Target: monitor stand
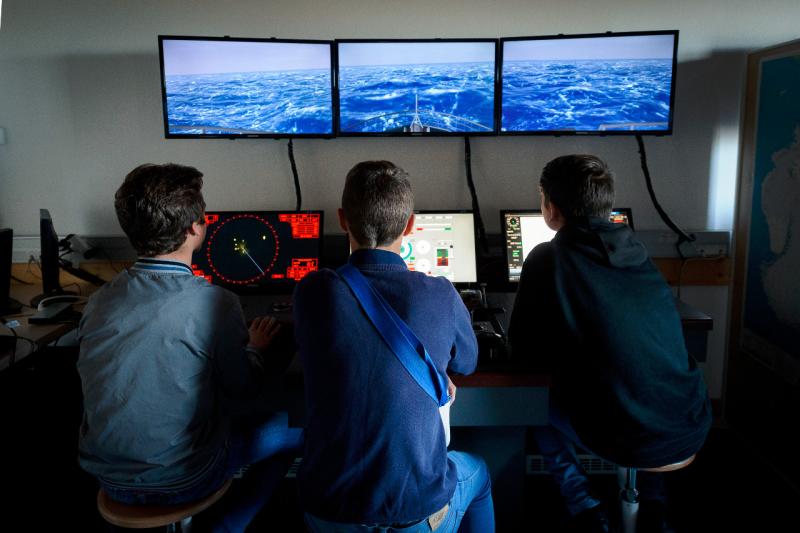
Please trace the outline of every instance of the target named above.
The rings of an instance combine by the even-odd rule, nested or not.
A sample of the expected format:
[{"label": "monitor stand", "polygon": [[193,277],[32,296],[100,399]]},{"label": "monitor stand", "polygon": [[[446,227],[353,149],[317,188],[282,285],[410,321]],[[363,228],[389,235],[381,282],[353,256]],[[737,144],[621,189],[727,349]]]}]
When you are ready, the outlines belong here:
[{"label": "monitor stand", "polygon": [[45,298],[49,298],[54,296],[67,295],[76,295],[75,291],[66,291],[60,288],[56,290],[49,293],[43,294],[38,295],[31,299],[30,304],[31,308],[38,308],[39,303]]}]

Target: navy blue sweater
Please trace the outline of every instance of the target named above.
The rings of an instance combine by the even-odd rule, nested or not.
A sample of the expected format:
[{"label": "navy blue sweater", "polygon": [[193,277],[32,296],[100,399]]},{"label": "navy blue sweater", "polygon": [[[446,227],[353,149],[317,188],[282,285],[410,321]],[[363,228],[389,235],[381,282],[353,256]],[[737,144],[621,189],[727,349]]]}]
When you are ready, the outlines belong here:
[{"label": "navy blue sweater", "polygon": [[686,351],[679,317],[671,291],[649,258],[646,250],[626,225],[613,224],[600,219],[583,219],[562,228],[551,241],[535,247],[525,260],[509,331],[514,355],[532,367],[552,374],[551,399],[568,415],[579,437],[594,453],[623,466],[654,467],[673,463],[687,458],[702,446],[711,423],[711,411],[702,372]]},{"label": "navy blue sweater", "polygon": [[[453,496],[457,477],[454,464],[448,460],[444,434],[436,403],[420,388],[379,335],[344,282],[331,270],[326,269],[308,276],[297,286],[294,297],[295,331],[304,373],[307,417],[306,445],[298,482],[304,509],[320,518],[334,522],[380,524],[404,523],[422,519],[442,508]],[[357,250],[350,259],[423,342],[439,370],[463,374],[474,371],[477,361],[477,345],[468,313],[450,281],[409,271],[398,254],[379,250]]]}]

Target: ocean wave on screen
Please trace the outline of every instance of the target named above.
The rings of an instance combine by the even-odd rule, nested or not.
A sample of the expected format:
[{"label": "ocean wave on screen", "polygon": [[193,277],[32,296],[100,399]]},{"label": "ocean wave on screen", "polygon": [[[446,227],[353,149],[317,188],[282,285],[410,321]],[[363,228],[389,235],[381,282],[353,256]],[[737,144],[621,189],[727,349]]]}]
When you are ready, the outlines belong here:
[{"label": "ocean wave on screen", "polygon": [[330,72],[322,69],[318,70],[168,76],[166,81],[168,120],[171,133],[202,133],[219,134],[248,132],[262,133],[328,134],[333,132],[331,105],[332,98]]},{"label": "ocean wave on screen", "polygon": [[671,60],[602,60],[598,61],[577,61],[568,63],[553,61],[521,61],[509,62],[504,66],[503,77],[502,131],[528,131],[571,130],[592,131],[634,124],[638,130],[666,129],[669,121],[671,80]]},{"label": "ocean wave on screen", "polygon": [[492,63],[458,63],[460,64],[396,65],[360,67],[340,67],[339,80],[341,124],[344,132],[384,132],[408,127],[414,118],[414,110],[418,106],[423,124],[447,131],[491,131],[493,127],[494,99],[494,75]]}]

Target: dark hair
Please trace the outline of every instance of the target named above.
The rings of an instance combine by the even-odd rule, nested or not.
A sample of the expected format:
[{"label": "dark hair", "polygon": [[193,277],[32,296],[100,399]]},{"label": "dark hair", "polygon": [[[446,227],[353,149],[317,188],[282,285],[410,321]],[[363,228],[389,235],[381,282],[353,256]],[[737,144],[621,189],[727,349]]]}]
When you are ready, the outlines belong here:
[{"label": "dark hair", "polygon": [[578,217],[595,217],[608,218],[615,199],[613,174],[604,161],[593,155],[575,155],[559,156],[544,167],[540,180],[540,185],[546,200],[554,204],[561,212],[566,219]]},{"label": "dark hair", "polygon": [[164,165],[146,164],[140,165],[129,173],[115,195],[115,207],[119,223],[140,256],[149,257],[170,253],[178,249],[186,241],[186,233],[194,222],[204,223],[205,204],[201,192],[203,175],[196,168],[169,163]]},{"label": "dark hair", "polygon": [[352,236],[361,246],[373,248],[390,244],[402,234],[414,207],[413,195],[407,173],[389,161],[366,161],[357,164],[348,172],[342,197],[342,207]]}]

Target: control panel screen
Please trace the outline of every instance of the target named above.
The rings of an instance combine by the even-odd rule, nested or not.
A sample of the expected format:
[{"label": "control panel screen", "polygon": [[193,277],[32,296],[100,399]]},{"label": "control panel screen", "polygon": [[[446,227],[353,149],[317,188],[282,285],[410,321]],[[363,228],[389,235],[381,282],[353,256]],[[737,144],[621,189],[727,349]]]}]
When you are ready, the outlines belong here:
[{"label": "control panel screen", "polygon": [[506,247],[509,281],[514,282],[519,281],[524,261],[531,250],[539,244],[551,240],[556,232],[549,228],[540,212],[532,211],[521,211],[507,212],[503,211],[503,229]]},{"label": "control panel screen", "polygon": [[472,213],[444,212],[439,213],[421,212],[416,214],[414,230],[402,240],[401,255],[410,270],[422,272],[429,275],[445,277],[454,283],[472,283],[477,281],[474,220]]},{"label": "control panel screen", "polygon": [[207,212],[205,216],[206,226],[206,237],[200,249],[193,254],[192,267],[195,275],[203,277],[212,283],[233,288],[252,288],[276,286],[283,284],[294,284],[311,272],[319,269],[319,265],[322,237],[322,211],[290,212],[256,211],[242,212]]}]

